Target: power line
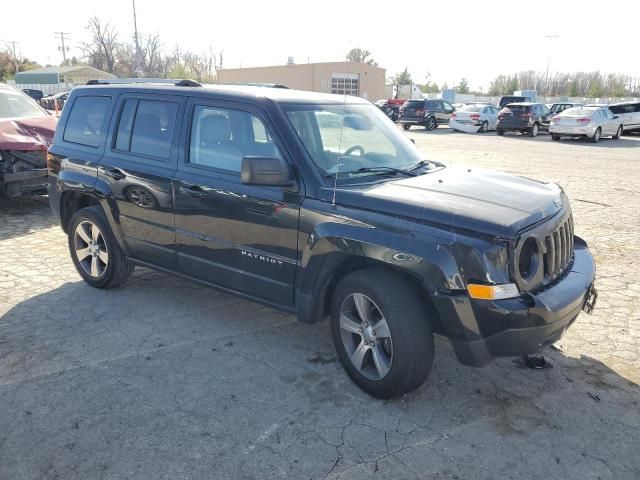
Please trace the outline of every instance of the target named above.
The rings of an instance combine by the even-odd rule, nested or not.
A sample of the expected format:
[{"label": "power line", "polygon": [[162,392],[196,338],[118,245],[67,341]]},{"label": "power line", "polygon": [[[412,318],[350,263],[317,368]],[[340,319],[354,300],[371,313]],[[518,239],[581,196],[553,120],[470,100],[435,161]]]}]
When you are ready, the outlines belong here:
[{"label": "power line", "polygon": [[53,32],[60,37],[61,46],[57,48],[59,49],[58,50],[62,52],[63,60],[63,64],[67,66],[67,63],[66,52],[70,50],[65,45],[65,35],[70,35],[70,33],[68,32]]}]

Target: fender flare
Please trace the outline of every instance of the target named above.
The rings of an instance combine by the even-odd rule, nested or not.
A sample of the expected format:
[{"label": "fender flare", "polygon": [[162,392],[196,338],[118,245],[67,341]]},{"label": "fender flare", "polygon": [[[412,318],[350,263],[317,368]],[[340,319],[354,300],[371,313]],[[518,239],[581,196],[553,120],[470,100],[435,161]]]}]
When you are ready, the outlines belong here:
[{"label": "fender flare", "polygon": [[315,323],[323,319],[327,312],[327,295],[338,280],[355,268],[363,268],[367,265],[386,266],[411,277],[418,282],[430,295],[442,290],[453,290],[463,288],[462,278],[456,260],[446,246],[434,243],[420,242],[399,233],[353,225],[333,223],[325,223],[317,226],[301,250],[301,259],[296,280],[296,306],[299,320],[305,323]]}]

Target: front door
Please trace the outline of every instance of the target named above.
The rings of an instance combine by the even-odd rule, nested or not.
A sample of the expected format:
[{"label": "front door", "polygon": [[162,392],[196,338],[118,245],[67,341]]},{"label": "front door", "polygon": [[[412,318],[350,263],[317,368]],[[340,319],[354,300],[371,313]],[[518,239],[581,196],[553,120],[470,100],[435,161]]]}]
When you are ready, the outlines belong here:
[{"label": "front door", "polygon": [[164,95],[144,95],[126,94],[120,97],[116,110],[117,114],[111,127],[110,144],[106,145],[105,152],[98,169],[98,178],[109,184],[116,206],[116,225],[131,255],[139,259],[173,269],[177,267],[177,256],[175,250],[175,238],[172,189],[172,178],[177,168],[177,152],[179,132],[179,121],[184,101],[179,97]]},{"label": "front door", "polygon": [[185,134],[184,161],[180,161],[173,185],[175,200],[175,217],[179,264],[183,273],[278,305],[292,305],[298,252],[297,247],[298,220],[301,197],[298,188],[264,187],[241,184],[240,171],[243,155],[283,157],[282,143],[273,135],[266,116],[249,105],[240,107],[238,103],[194,101],[188,105],[188,121],[183,130]]}]

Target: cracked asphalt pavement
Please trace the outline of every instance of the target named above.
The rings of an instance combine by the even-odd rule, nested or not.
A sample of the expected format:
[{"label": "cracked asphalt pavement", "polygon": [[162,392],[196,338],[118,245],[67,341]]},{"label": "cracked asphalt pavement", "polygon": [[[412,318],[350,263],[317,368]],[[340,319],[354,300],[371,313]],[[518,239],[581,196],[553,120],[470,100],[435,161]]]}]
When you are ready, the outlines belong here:
[{"label": "cracked asphalt pavement", "polygon": [[501,359],[482,369],[459,366],[446,340],[436,340],[436,364],[425,386],[398,400],[380,401],[367,396],[351,383],[335,357],[327,323],[310,326],[300,324],[291,316],[165,274],[138,268],[124,289],[96,291],[79,280],[67,253],[66,239],[50,213],[45,199],[2,201],[0,211],[0,479],[326,478],[449,479],[640,479],[640,261],[640,135],[592,145],[582,141],[552,142],[545,134],[537,138],[457,134],[442,128],[429,133],[416,129],[409,133],[432,159],[473,168],[491,168],[562,184],[572,200],[577,233],[588,241],[597,260],[600,298],[593,316],[581,314],[566,336],[545,353],[552,368],[529,370],[517,359]]}]

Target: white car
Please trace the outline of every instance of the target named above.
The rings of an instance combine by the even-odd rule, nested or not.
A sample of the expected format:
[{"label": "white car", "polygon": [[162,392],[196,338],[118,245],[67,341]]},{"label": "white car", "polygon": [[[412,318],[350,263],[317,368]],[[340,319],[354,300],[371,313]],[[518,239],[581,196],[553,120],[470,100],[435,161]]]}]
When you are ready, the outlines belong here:
[{"label": "white car", "polygon": [[604,136],[610,136],[614,139],[618,139],[622,135],[623,129],[622,119],[618,116],[613,114],[607,107],[597,106],[587,106],[568,109],[553,117],[550,122],[549,131],[554,141],[558,141],[562,136],[579,137],[585,137],[596,143]]},{"label": "white car", "polygon": [[634,132],[640,132],[640,101],[630,101],[610,105],[609,108],[614,114],[619,116],[622,121],[624,133]]},{"label": "white car", "polygon": [[492,105],[480,104],[470,104],[462,107],[452,114],[449,123],[449,127],[455,130],[468,133],[485,132],[496,129],[498,109]]}]

